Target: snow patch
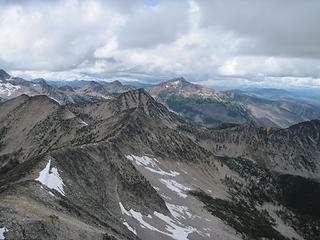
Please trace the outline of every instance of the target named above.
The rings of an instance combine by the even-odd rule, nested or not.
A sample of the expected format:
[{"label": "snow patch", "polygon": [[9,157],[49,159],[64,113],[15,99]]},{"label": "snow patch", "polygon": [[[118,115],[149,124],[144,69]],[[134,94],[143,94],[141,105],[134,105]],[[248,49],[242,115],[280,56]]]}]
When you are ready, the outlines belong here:
[{"label": "snow patch", "polygon": [[21,88],[20,86],[16,86],[10,83],[0,83],[0,94],[6,94],[7,96],[11,96],[13,92],[14,92]]},{"label": "snow patch", "polygon": [[0,229],[0,239],[5,239],[4,233],[5,233],[9,230],[5,227],[1,228]]},{"label": "snow patch", "polygon": [[141,227],[143,228],[147,228],[153,231],[155,231],[162,232],[160,231],[148,223],[143,220],[143,215],[139,212],[137,212],[132,209],[129,210],[131,211],[127,211],[123,206],[121,202],[119,202],[119,204],[122,214],[124,214],[131,217],[135,219],[139,222]]},{"label": "snow patch", "polygon": [[166,199],[167,200],[171,200],[173,199],[168,196],[164,194],[160,194],[162,198]]},{"label": "snow patch", "polygon": [[189,212],[189,208],[185,206],[170,204],[168,203],[166,204],[171,214],[177,219],[182,219],[191,218],[193,217],[191,213]]},{"label": "snow patch", "polygon": [[63,188],[64,184],[56,168],[54,167],[50,168],[51,164],[51,160],[49,160],[45,168],[40,172],[39,176],[36,180],[51,189],[54,189],[64,196],[65,196],[64,190]]},{"label": "snow patch", "polygon": [[158,169],[160,170],[156,170],[149,167],[145,167],[146,169],[154,173],[161,174],[159,175],[164,175],[174,177],[179,175],[179,173],[175,171],[170,171],[170,173],[163,170],[159,168]]},{"label": "snow patch", "polygon": [[136,235],[138,234],[136,232],[135,229],[132,228],[127,222],[123,222],[123,223],[128,229],[128,230],[132,232]]},{"label": "snow patch", "polygon": [[195,228],[188,226],[189,227],[183,226],[178,226],[181,224],[179,224],[169,217],[157,212],[154,212],[155,217],[156,216],[163,221],[167,223],[166,230],[171,234],[163,233],[171,237],[176,240],[187,240],[190,233],[197,231]]},{"label": "snow patch", "polygon": [[49,190],[49,194],[54,197],[56,196],[51,192]]},{"label": "snow patch", "polygon": [[88,123],[87,123],[80,119],[80,123],[84,125],[84,126],[88,126]]},{"label": "snow patch", "polygon": [[180,197],[185,198],[187,197],[187,194],[184,193],[184,191],[188,191],[192,190],[192,189],[185,186],[179,183],[174,180],[170,179],[160,179],[160,182],[164,184],[168,188],[173,191],[177,193]]},{"label": "snow patch", "polygon": [[60,101],[59,101],[56,99],[50,96],[48,96],[48,97],[56,102],[60,105],[61,105]]},{"label": "snow patch", "polygon": [[181,170],[182,172],[186,174],[188,174],[188,172],[182,169]]},{"label": "snow patch", "polygon": [[153,186],[153,188],[157,191],[161,190],[159,189],[161,188]]},{"label": "snow patch", "polygon": [[[155,231],[170,237],[176,240],[187,240],[188,235],[193,232],[197,231],[195,228],[191,227],[186,227],[182,225],[178,222],[174,220],[169,217],[157,212],[154,212],[154,215],[162,221],[166,223],[166,232],[160,230],[154,227],[145,221],[142,214],[131,209],[128,211],[124,208],[121,202],[119,202],[119,205],[122,213],[135,219],[139,222],[141,227],[144,228],[151,229],[149,230]],[[147,217],[148,219],[152,219],[152,215],[148,215]]]},{"label": "snow patch", "polygon": [[147,166],[151,165],[153,167],[157,167],[157,166],[156,162],[160,162],[158,160],[154,158],[154,159],[151,158],[147,156],[143,156],[141,157],[133,155],[127,155],[126,158],[132,161],[135,160],[136,164],[140,166]]},{"label": "snow patch", "polygon": [[180,81],[178,80],[173,82],[172,81],[172,85],[178,85]]},{"label": "snow patch", "polygon": [[169,176],[174,177],[179,175],[180,173],[173,171],[167,172],[161,169],[161,168],[156,164],[160,162],[157,159],[148,157],[149,156],[143,156],[141,157],[133,155],[128,155],[125,157],[131,161],[135,161],[136,164],[140,166],[143,166],[148,170],[154,173],[161,175]]}]

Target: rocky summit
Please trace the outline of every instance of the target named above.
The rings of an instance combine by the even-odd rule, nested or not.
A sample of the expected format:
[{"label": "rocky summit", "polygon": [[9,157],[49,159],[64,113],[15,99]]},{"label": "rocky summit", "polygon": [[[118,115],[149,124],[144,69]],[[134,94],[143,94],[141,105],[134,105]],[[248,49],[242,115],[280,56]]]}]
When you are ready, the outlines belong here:
[{"label": "rocky summit", "polygon": [[[145,89],[135,89],[104,101],[62,105],[45,95],[33,96],[22,95],[0,104],[0,237],[7,239],[159,239],[197,239],[233,240],[238,239],[318,239],[320,226],[320,210],[318,204],[320,200],[320,164],[320,124],[319,120],[303,122],[285,129],[265,127],[252,121],[244,124],[225,124],[213,129],[190,124],[158,102]],[[176,79],[173,83],[178,88],[186,82]],[[68,87],[60,91],[71,91]]]}]

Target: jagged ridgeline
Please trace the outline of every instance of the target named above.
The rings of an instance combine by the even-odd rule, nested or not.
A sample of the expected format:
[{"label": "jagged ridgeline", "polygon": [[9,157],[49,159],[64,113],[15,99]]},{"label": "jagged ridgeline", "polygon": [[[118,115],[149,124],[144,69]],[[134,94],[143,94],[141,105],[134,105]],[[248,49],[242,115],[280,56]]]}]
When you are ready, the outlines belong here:
[{"label": "jagged ridgeline", "polygon": [[[169,81],[150,86],[145,86],[146,91],[159,102],[163,104],[171,110],[178,114],[185,120],[191,123],[211,128],[215,128],[224,124],[242,124],[250,121],[254,121],[264,126],[285,128],[297,123],[320,118],[320,105],[319,100],[310,98],[300,98],[293,95],[289,95],[282,91],[271,91],[271,96],[263,94],[270,91],[247,92],[234,90],[230,91],[219,91],[188,82],[183,78],[176,78]],[[107,101],[116,97],[125,92],[136,89],[136,86],[124,85],[118,81],[109,82],[76,80],[72,81],[47,81],[41,78],[31,81],[27,81],[21,78],[11,76],[3,70],[0,70],[0,102],[25,94],[29,96],[42,95],[46,95],[61,104],[71,104],[71,103],[84,105],[90,103]],[[281,94],[276,98],[273,92]]]},{"label": "jagged ridgeline", "polygon": [[[320,226],[319,211],[320,192],[319,188],[320,120],[304,122],[285,129],[267,128],[253,122],[242,124],[223,124],[211,129],[190,124],[155,100],[143,89],[135,89],[97,102],[82,102],[63,105],[47,96],[32,96],[22,95],[0,104],[0,238],[13,239],[175,239],[231,239],[318,239]],[[93,83],[89,86],[96,91],[106,91]],[[73,92],[74,88],[62,87],[61,92]],[[89,88],[84,87],[80,90],[84,92]]]}]

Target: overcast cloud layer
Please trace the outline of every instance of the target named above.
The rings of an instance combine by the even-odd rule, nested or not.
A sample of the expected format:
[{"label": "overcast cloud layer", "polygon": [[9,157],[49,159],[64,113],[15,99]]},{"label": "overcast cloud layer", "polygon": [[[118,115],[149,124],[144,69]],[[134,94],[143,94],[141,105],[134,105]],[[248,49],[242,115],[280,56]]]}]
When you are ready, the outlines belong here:
[{"label": "overcast cloud layer", "polygon": [[252,0],[145,0],[109,0],[1,0],[0,5],[0,67],[15,75],[23,76],[28,79],[42,77],[53,80],[83,79],[140,81],[153,83],[181,76],[193,82],[220,88],[259,87],[320,87],[320,43],[319,18],[320,0],[264,0],[260,1]]}]

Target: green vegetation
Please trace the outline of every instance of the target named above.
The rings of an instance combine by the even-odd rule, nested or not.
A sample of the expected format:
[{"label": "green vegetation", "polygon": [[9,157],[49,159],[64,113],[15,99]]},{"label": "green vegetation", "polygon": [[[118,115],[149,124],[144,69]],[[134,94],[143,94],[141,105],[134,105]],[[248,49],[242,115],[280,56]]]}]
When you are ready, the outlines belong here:
[{"label": "green vegetation", "polygon": [[123,93],[118,92],[114,92],[110,94],[112,98],[114,98],[119,96]]},{"label": "green vegetation", "polygon": [[3,142],[4,139],[7,133],[8,129],[7,127],[2,127],[0,130],[0,151],[5,145]]},{"label": "green vegetation", "polygon": [[209,211],[213,215],[219,218],[224,221],[229,225],[248,239],[262,239],[264,238],[278,240],[284,240],[288,238],[283,237],[280,233],[273,228],[273,224],[270,219],[270,217],[266,211],[260,212],[254,208],[250,207],[249,205],[244,202],[234,202],[226,200],[220,199],[215,199],[208,195],[202,191],[190,191],[189,194],[197,198],[205,204],[205,209]]},{"label": "green vegetation", "polygon": [[302,214],[312,216],[320,219],[320,183],[312,181],[312,180],[298,176],[288,175],[287,174],[279,176],[279,181],[282,191],[284,204],[289,208],[297,211]]},{"label": "green vegetation", "polygon": [[83,105],[83,104],[99,102],[104,102],[108,100],[102,97],[94,96],[81,96],[77,95],[73,97],[73,99],[75,103],[76,104]]},{"label": "green vegetation", "polygon": [[230,123],[220,123],[208,129],[211,130],[221,130],[235,127],[239,125],[240,124]]},{"label": "green vegetation", "polygon": [[[197,110],[197,106],[205,104],[218,104],[224,106],[227,111],[228,116],[233,117],[241,116],[247,119],[248,117],[248,113],[246,109],[242,107],[240,103],[236,101],[225,99],[215,96],[202,96],[198,95],[190,97],[184,97],[180,95],[172,95],[174,96],[164,97],[163,98],[170,109],[180,113],[185,112],[199,114],[204,114]],[[210,116],[206,116],[206,118],[204,118],[204,122],[208,124],[214,124],[220,122],[215,119],[211,118]]]}]

